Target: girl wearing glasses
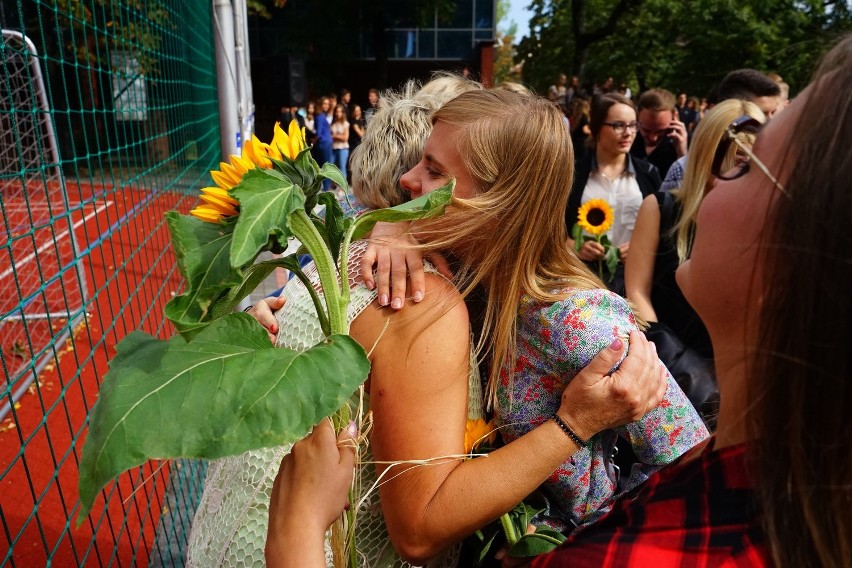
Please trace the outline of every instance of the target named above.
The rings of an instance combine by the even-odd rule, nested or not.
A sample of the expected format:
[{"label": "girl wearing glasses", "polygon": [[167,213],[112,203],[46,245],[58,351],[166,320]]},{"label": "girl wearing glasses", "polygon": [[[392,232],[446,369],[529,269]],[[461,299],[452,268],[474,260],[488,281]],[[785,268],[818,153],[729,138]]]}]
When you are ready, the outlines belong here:
[{"label": "girl wearing glasses", "polygon": [[[685,298],[675,280],[675,271],[690,255],[699,208],[704,198],[717,182],[713,172],[715,163],[720,175],[731,175],[747,159],[735,144],[719,145],[728,135],[728,127],[740,117],[751,117],[758,126],[765,121],[765,114],[752,102],[730,99],[721,103],[708,112],[696,130],[682,187],[671,192],[660,192],[645,198],[639,211],[631,242],[631,255],[626,263],[625,278],[627,297],[650,324],[650,335],[672,334],[683,343],[683,348],[693,351],[694,366],[682,371],[691,374],[691,379],[704,384],[682,385],[695,406],[707,421],[715,414],[715,382],[712,364],[704,364],[700,359],[711,363],[713,354],[710,338],[705,327]],[[735,134],[741,142],[750,146],[756,137],[752,129]]]},{"label": "girl wearing glasses", "polygon": [[[618,248],[619,263],[614,273],[605,276],[609,289],[624,296],[624,281],[623,262],[627,258],[635,222],[643,199],[657,191],[661,183],[660,174],[654,166],[643,160],[630,156],[629,152],[637,133],[637,117],[635,107],[629,99],[615,93],[610,93],[597,98],[592,105],[590,116],[591,150],[577,162],[574,181],[565,216],[569,236],[578,220],[581,205],[594,199],[601,199],[607,202],[614,215],[612,226],[606,233],[613,245]],[[581,245],[576,254],[597,271],[598,263],[604,259],[606,251],[602,244],[590,239]],[[569,237],[568,242],[573,249],[575,242]]]}]

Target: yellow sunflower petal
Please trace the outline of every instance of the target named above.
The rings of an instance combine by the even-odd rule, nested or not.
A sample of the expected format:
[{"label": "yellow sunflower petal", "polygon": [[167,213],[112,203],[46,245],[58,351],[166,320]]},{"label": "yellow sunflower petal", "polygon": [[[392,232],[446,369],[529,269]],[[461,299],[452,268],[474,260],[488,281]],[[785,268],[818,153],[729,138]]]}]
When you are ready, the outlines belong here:
[{"label": "yellow sunflower petal", "polygon": [[246,141],[244,146],[242,158],[249,160],[257,166],[264,169],[268,169],[271,168],[272,164],[268,157],[268,145],[262,142],[253,134],[250,140]]},{"label": "yellow sunflower petal", "polygon": [[296,120],[292,120],[289,127],[290,155],[291,159],[295,159],[304,147],[304,133],[302,129],[300,129]]},{"label": "yellow sunflower petal", "polygon": [[230,195],[228,191],[219,187],[207,187],[201,189],[202,194],[212,195],[234,206],[239,205],[239,201]]},{"label": "yellow sunflower petal", "polygon": [[[221,162],[219,166],[220,171],[224,174],[228,176],[229,180],[234,184],[231,187],[238,185],[241,182],[242,174],[238,172],[234,166],[230,164],[225,162]],[[228,187],[223,189],[229,189]]]},{"label": "yellow sunflower petal", "polygon": [[233,155],[229,157],[231,162],[236,172],[241,176],[244,175],[247,171],[255,168],[255,164],[251,160],[245,159],[239,156]]},{"label": "yellow sunflower petal", "polygon": [[230,175],[221,171],[215,170],[211,170],[211,176],[213,180],[216,185],[223,189],[230,189],[234,187],[239,182],[234,183]]},{"label": "yellow sunflower petal", "polygon": [[233,216],[237,214],[237,210],[230,204],[217,196],[206,194],[202,194],[200,197],[201,200],[217,210],[223,215],[228,216]]},{"label": "yellow sunflower petal", "polygon": [[200,205],[190,211],[190,214],[201,220],[206,222],[219,223],[221,219],[221,214],[215,209],[208,205]]},{"label": "yellow sunflower petal", "polygon": [[288,136],[281,127],[279,122],[276,122],[274,126],[274,133],[272,141],[270,145],[272,149],[276,151],[281,155],[277,158],[281,160],[281,156],[288,156],[289,148],[289,138]]},{"label": "yellow sunflower petal", "polygon": [[496,436],[493,421],[486,423],[485,420],[481,419],[468,419],[466,425],[464,446],[466,455],[486,440],[493,443]]}]

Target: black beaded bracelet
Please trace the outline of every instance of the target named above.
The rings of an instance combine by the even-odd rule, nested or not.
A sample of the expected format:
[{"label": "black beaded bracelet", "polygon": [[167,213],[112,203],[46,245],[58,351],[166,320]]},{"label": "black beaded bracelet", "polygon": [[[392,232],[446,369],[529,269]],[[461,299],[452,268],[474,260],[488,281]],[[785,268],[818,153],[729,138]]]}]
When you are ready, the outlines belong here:
[{"label": "black beaded bracelet", "polygon": [[583,441],[561,418],[558,414],[554,414],[553,419],[562,431],[576,444],[580,447],[583,448],[587,447],[588,443],[587,441]]}]

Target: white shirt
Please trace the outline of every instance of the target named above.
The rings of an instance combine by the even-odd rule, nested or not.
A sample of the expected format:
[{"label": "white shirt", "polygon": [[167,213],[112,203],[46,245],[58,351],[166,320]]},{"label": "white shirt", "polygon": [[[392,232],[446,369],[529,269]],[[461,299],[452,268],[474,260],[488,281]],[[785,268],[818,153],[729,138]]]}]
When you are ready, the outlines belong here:
[{"label": "white shirt", "polygon": [[593,199],[604,199],[614,211],[614,222],[606,234],[615,246],[629,243],[643,198],[636,179],[635,171],[628,157],[627,168],[616,178],[611,180],[600,172],[593,158],[592,169],[582,195],[581,204]]}]

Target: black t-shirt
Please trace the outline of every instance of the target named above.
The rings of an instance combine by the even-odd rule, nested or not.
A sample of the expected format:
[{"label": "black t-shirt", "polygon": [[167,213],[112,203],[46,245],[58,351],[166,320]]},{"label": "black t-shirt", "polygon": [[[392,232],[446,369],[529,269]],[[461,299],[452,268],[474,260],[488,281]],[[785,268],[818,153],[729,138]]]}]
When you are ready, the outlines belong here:
[{"label": "black t-shirt", "polygon": [[663,137],[658,144],[650,154],[646,154],[644,138],[638,132],[629,153],[635,157],[645,160],[653,164],[662,175],[666,174],[671,166],[678,158],[676,149],[671,139],[667,137]]},{"label": "black t-shirt", "polygon": [[705,358],[712,359],[713,353],[710,338],[705,326],[695,311],[687,301],[676,282],[675,273],[679,265],[679,261],[676,249],[676,243],[670,232],[680,215],[681,207],[669,192],[658,192],[656,196],[660,207],[660,238],[654,268],[651,301],[659,321],[666,324],[689,347],[693,348]]}]

